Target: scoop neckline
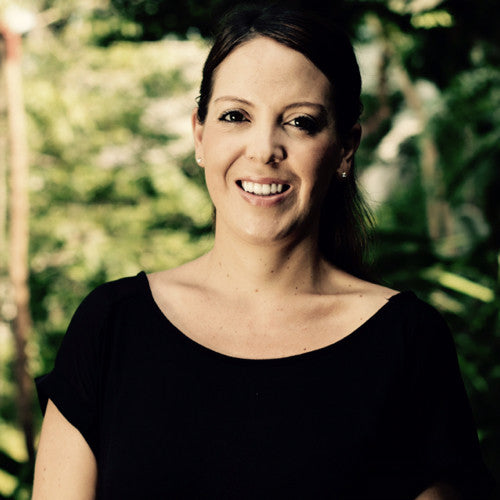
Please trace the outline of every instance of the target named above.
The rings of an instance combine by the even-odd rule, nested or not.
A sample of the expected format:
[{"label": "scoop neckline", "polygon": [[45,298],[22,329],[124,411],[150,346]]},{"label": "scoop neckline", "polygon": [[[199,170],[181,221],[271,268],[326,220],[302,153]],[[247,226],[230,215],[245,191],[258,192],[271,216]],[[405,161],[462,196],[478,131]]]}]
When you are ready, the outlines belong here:
[{"label": "scoop neckline", "polygon": [[136,276],[143,287],[147,298],[153,310],[162,322],[179,334],[179,339],[204,354],[228,362],[244,364],[257,364],[264,365],[292,363],[312,359],[323,356],[335,350],[340,349],[345,345],[349,344],[365,331],[368,326],[379,320],[381,316],[385,315],[390,306],[396,303],[402,298],[414,293],[409,290],[402,290],[390,297],[377,311],[351,332],[337,341],[309,351],[281,357],[259,358],[249,358],[234,356],[217,351],[206,346],[194,340],[173,324],[160,308],[154,297],[145,271],[140,271]]}]

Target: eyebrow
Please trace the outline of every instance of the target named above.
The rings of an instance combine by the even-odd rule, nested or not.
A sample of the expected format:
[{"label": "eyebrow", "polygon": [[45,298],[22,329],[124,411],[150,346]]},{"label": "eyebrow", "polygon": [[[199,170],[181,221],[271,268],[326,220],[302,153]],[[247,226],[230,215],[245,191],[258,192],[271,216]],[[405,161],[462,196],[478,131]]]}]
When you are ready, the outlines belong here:
[{"label": "eyebrow", "polygon": [[233,96],[222,96],[220,97],[215,99],[214,102],[225,101],[239,102],[247,105],[252,106],[254,105],[250,102],[244,99]]},{"label": "eyebrow", "polygon": [[[325,106],[322,104],[309,101],[301,101],[286,105],[284,109],[286,110],[301,107],[308,107],[306,106],[318,108],[323,112],[327,112]],[[244,99],[234,96],[222,96],[215,99],[214,102],[225,101],[238,102],[245,105],[249,106],[254,107],[254,104]]]}]

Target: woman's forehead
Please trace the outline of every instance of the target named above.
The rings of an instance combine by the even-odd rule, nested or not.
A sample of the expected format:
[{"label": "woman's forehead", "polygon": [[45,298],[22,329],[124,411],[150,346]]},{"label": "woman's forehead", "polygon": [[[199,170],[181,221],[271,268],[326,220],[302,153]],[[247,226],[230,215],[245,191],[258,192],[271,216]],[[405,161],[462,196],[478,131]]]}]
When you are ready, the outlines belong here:
[{"label": "woman's forehead", "polygon": [[227,95],[242,98],[251,102],[264,100],[283,101],[293,100],[317,102],[324,105],[328,104],[331,99],[331,84],[323,73],[308,59],[302,54],[270,38],[264,37],[256,37],[238,46],[220,63],[214,74],[212,101]]}]

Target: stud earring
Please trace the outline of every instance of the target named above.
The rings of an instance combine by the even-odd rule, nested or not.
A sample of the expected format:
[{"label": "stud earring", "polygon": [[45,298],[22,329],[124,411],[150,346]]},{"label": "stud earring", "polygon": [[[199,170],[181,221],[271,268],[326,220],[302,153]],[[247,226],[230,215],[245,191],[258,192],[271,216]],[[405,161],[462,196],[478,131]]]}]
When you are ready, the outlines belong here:
[{"label": "stud earring", "polygon": [[201,157],[198,157],[197,156],[196,161],[200,166],[202,163],[202,159]]},{"label": "stud earring", "polygon": [[343,171],[341,175],[341,177],[345,179],[347,176],[347,172],[345,171]]}]

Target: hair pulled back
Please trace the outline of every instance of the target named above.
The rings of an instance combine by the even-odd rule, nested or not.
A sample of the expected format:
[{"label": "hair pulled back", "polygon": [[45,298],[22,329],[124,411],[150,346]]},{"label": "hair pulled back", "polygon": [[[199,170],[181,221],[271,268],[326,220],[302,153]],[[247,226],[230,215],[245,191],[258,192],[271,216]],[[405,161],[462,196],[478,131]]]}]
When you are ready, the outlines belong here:
[{"label": "hair pulled back", "polygon": [[[361,98],[361,77],[354,51],[349,39],[342,29],[328,24],[310,14],[277,6],[263,7],[238,7],[223,18],[204,66],[198,101],[197,117],[200,123],[205,122],[212,93],[214,78],[217,68],[230,53],[240,45],[260,36],[267,37],[303,54],[327,77],[332,86],[333,104],[336,130],[341,141],[347,138],[353,126],[357,123],[362,110]],[[321,210],[319,229],[319,248],[323,255],[334,265],[358,276],[365,275],[364,262],[372,219],[368,208],[360,194],[356,182],[353,164],[347,179],[340,179],[334,174]]]}]

